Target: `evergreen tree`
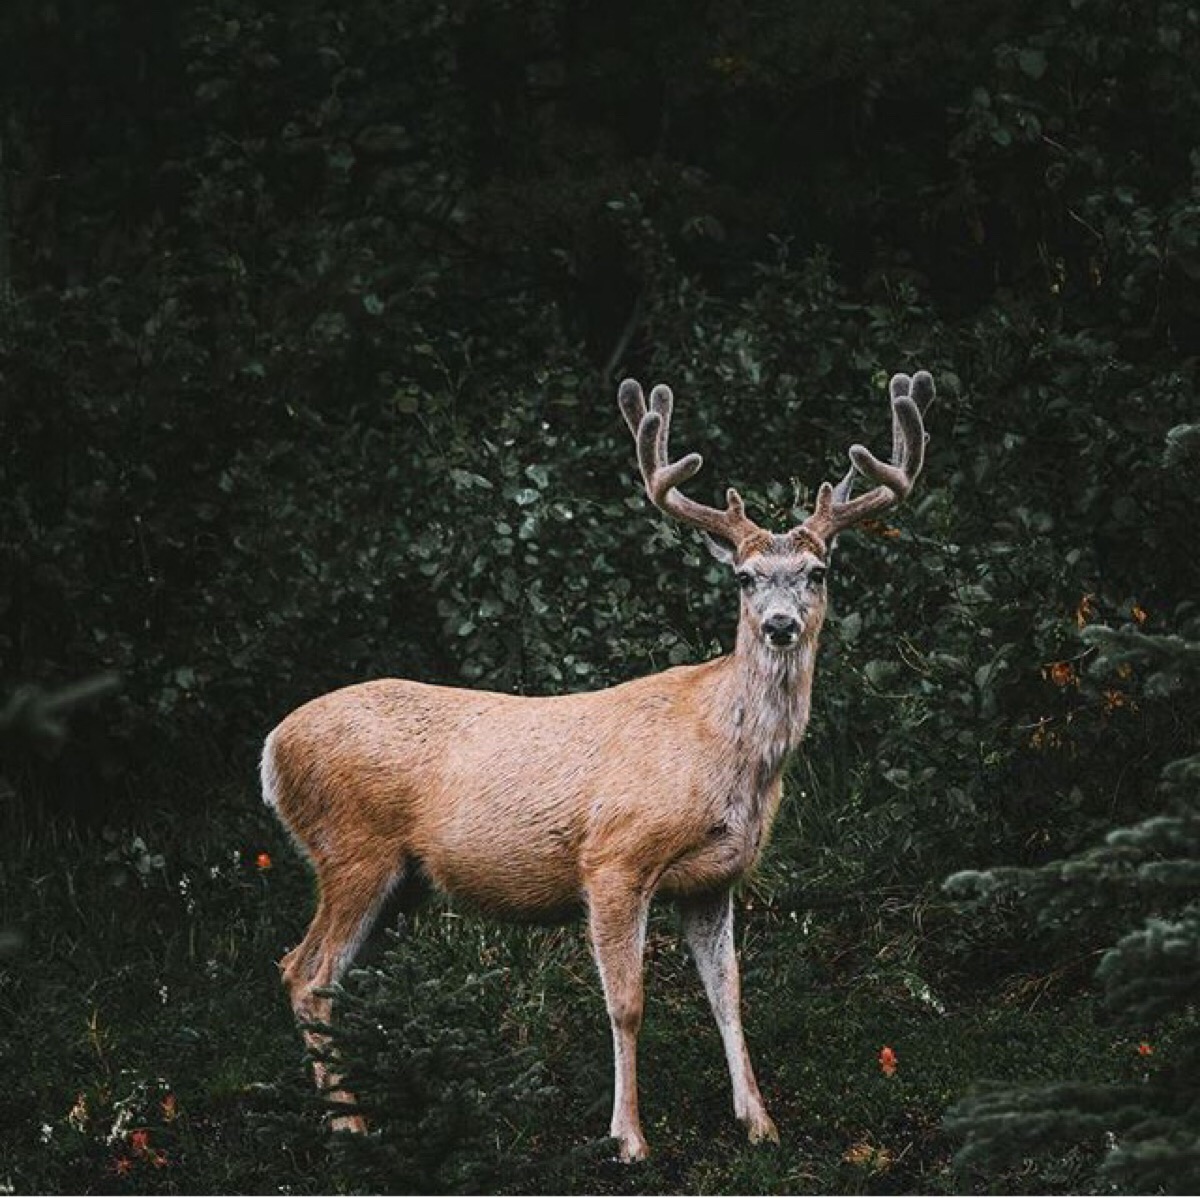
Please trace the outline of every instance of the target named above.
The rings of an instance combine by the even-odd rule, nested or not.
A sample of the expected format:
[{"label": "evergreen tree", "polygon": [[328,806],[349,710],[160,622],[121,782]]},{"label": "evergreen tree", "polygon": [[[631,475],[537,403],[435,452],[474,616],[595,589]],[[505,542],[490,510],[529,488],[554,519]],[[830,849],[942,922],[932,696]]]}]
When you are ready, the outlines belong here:
[{"label": "evergreen tree", "polygon": [[[1059,1083],[1042,1086],[1000,1086],[979,1091],[951,1108],[945,1126],[965,1138],[956,1160],[959,1165],[994,1164],[1086,1142],[1098,1151],[1097,1184],[1129,1192],[1200,1193],[1200,1024],[1193,1005],[1200,988],[1200,751],[1170,762],[1162,773],[1163,813],[1109,833],[1103,842],[1071,858],[1033,869],[1005,868],[957,873],[945,884],[952,895],[980,900],[1019,895],[1042,926],[1078,927],[1082,919],[1102,912],[1123,920],[1130,929],[1104,952],[1096,976],[1114,1019],[1145,1034],[1153,1029],[1167,1038],[1159,1048],[1144,1042],[1140,1047],[1146,1067],[1138,1076],[1108,1084]],[[1136,628],[1087,627],[1081,635],[1096,651],[1091,673],[1099,678],[1142,672],[1144,695],[1176,701],[1193,749],[1198,748],[1194,698],[1200,678],[1200,605],[1190,600],[1178,608],[1176,634],[1152,636]],[[1163,465],[1196,474],[1200,465],[1200,425],[1184,425],[1170,431]]]}]

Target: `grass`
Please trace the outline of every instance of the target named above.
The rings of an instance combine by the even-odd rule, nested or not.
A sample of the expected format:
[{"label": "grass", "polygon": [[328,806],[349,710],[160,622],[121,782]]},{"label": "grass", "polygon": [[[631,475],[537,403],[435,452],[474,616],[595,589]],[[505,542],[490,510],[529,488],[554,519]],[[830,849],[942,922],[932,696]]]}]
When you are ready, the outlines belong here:
[{"label": "grass", "polygon": [[[641,1052],[641,1109],[654,1156],[642,1167],[620,1167],[595,1143],[605,1134],[612,1088],[609,1038],[600,990],[580,928],[502,928],[466,915],[430,907],[410,927],[416,960],[435,997],[493,971],[465,1018],[499,1053],[527,1050],[553,1093],[495,1110],[488,1152],[504,1164],[496,1183],[512,1190],[609,1193],[844,1193],[1069,1192],[1082,1184],[1089,1157],[1082,1151],[996,1177],[955,1174],[941,1118],[948,1105],[983,1079],[1114,1078],[1129,1073],[1137,1048],[1099,1025],[1091,998],[1071,978],[972,975],[978,953],[932,893],[804,895],[759,884],[743,894],[740,930],[747,1029],[764,1094],[783,1137],[779,1148],[751,1148],[734,1122],[719,1040],[671,912],[655,914],[647,952],[648,1005]],[[0,1095],[0,1186],[23,1192],[354,1192],[372,1175],[354,1146],[333,1145],[323,1131],[274,962],[301,935],[312,905],[305,867],[258,811],[239,806],[237,819],[196,808],[191,835],[166,821],[99,837],[45,830],[9,837],[0,874],[0,927],[21,933],[0,963],[0,1012],[7,1086]],[[383,1177],[391,1190],[404,1190],[407,1172],[395,1143]],[[381,1027],[399,1018],[398,1003],[376,1001],[370,1017]],[[894,1050],[899,1067],[888,1077],[878,1060],[885,1044]]]}]

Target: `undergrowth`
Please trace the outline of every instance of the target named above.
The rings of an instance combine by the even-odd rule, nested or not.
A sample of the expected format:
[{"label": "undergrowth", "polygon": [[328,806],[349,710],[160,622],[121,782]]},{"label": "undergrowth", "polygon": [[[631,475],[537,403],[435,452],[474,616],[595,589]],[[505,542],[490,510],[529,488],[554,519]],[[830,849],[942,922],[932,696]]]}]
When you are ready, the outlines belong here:
[{"label": "undergrowth", "polygon": [[[343,985],[337,1041],[374,1128],[365,1140],[329,1135],[274,965],[301,932],[312,903],[307,871],[275,830],[254,811],[233,841],[209,832],[158,840],[152,828],[111,830],[94,837],[45,828],[8,842],[0,875],[0,924],[17,930],[0,967],[0,1005],[8,1086],[0,1103],[0,1184],[22,1192],[433,1192],[490,1189],[502,1192],[1069,1192],[1083,1174],[1088,1154],[996,1176],[963,1177],[950,1168],[954,1145],[940,1128],[944,1109],[982,1079],[1120,1078],[1138,1063],[1138,1045],[1101,1027],[1079,975],[963,972],[971,938],[1004,931],[964,927],[932,889],[865,893],[840,903],[794,882],[797,845],[786,831],[739,903],[747,1030],[766,1099],[783,1135],[779,1148],[750,1148],[735,1123],[719,1040],[671,909],[655,910],[646,955],[648,1006],[641,1051],[643,1113],[654,1156],[643,1167],[618,1166],[605,1137],[611,1093],[610,1043],[603,1001],[581,927],[505,927],[435,904],[377,935]],[[213,828],[215,809],[197,804],[195,824]],[[244,795],[214,801],[246,814]]]}]

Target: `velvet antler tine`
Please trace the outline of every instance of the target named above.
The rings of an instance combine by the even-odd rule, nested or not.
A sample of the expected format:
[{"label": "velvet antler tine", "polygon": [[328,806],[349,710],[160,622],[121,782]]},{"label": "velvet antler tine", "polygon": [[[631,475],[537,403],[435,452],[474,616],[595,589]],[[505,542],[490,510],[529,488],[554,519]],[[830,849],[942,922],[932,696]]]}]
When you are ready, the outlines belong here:
[{"label": "velvet antler tine", "polygon": [[921,369],[912,378],[909,394],[916,404],[927,406],[934,401],[936,391],[933,378],[930,372]]},{"label": "velvet antler tine", "polygon": [[656,384],[651,391],[649,404],[651,413],[658,413],[661,418],[658,436],[658,456],[660,464],[665,465],[669,460],[669,445],[670,427],[673,410],[673,393],[668,385]]},{"label": "velvet antler tine", "polygon": [[914,472],[914,478],[924,463],[924,454],[929,435],[924,429],[924,415],[936,400],[936,390],[933,378],[930,372],[922,370],[913,375],[910,397],[917,410],[920,421],[920,436],[917,440],[920,454],[920,463]]},{"label": "velvet antler tine", "polygon": [[889,397],[893,401],[892,412],[892,438],[891,461],[898,461],[902,450],[903,441],[902,432],[896,407],[895,401],[911,393],[912,379],[908,374],[898,373],[892,376],[889,385]]},{"label": "velvet antler tine", "polygon": [[911,481],[907,476],[904,463],[894,464],[881,462],[864,446],[856,444],[851,446],[849,453],[850,458],[859,473],[875,484],[885,486],[894,491],[898,498],[905,496],[911,487]]},{"label": "velvet antler tine", "polygon": [[847,472],[838,484],[832,490],[832,498],[834,503],[843,504],[849,501],[852,495],[854,483],[857,473],[852,463]]},{"label": "velvet antler tine", "polygon": [[618,402],[623,416],[632,434],[637,437],[638,429],[647,411],[641,386],[635,379],[627,378],[620,385],[618,395]]}]

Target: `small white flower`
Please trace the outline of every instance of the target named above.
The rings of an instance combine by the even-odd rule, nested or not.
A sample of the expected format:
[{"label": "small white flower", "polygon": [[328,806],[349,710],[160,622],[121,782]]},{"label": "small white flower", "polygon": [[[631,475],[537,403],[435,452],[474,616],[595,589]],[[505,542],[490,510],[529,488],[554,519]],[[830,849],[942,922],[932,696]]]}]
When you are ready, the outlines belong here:
[{"label": "small white flower", "polygon": [[930,1007],[939,1015],[944,1015],[946,1012],[944,1004],[940,999],[931,989],[927,984],[923,984],[914,991],[914,996],[921,1002]]},{"label": "small white flower", "polygon": [[106,1144],[111,1145],[124,1138],[129,1127],[132,1122],[132,1112],[126,1108],[122,1108],[117,1113],[106,1139]]},{"label": "small white flower", "polygon": [[48,1123],[42,1123],[40,1129],[40,1139],[42,1143],[49,1143],[54,1133],[52,1125]]},{"label": "small white flower", "polygon": [[169,996],[169,991],[167,985],[164,983],[158,987],[158,994],[160,1002],[164,1005],[168,1004]]},{"label": "small white flower", "polygon": [[145,1094],[145,1082],[137,1082],[132,1092],[114,1104],[116,1114],[105,1142],[110,1146],[120,1140],[125,1138],[134,1120],[134,1107]]}]

